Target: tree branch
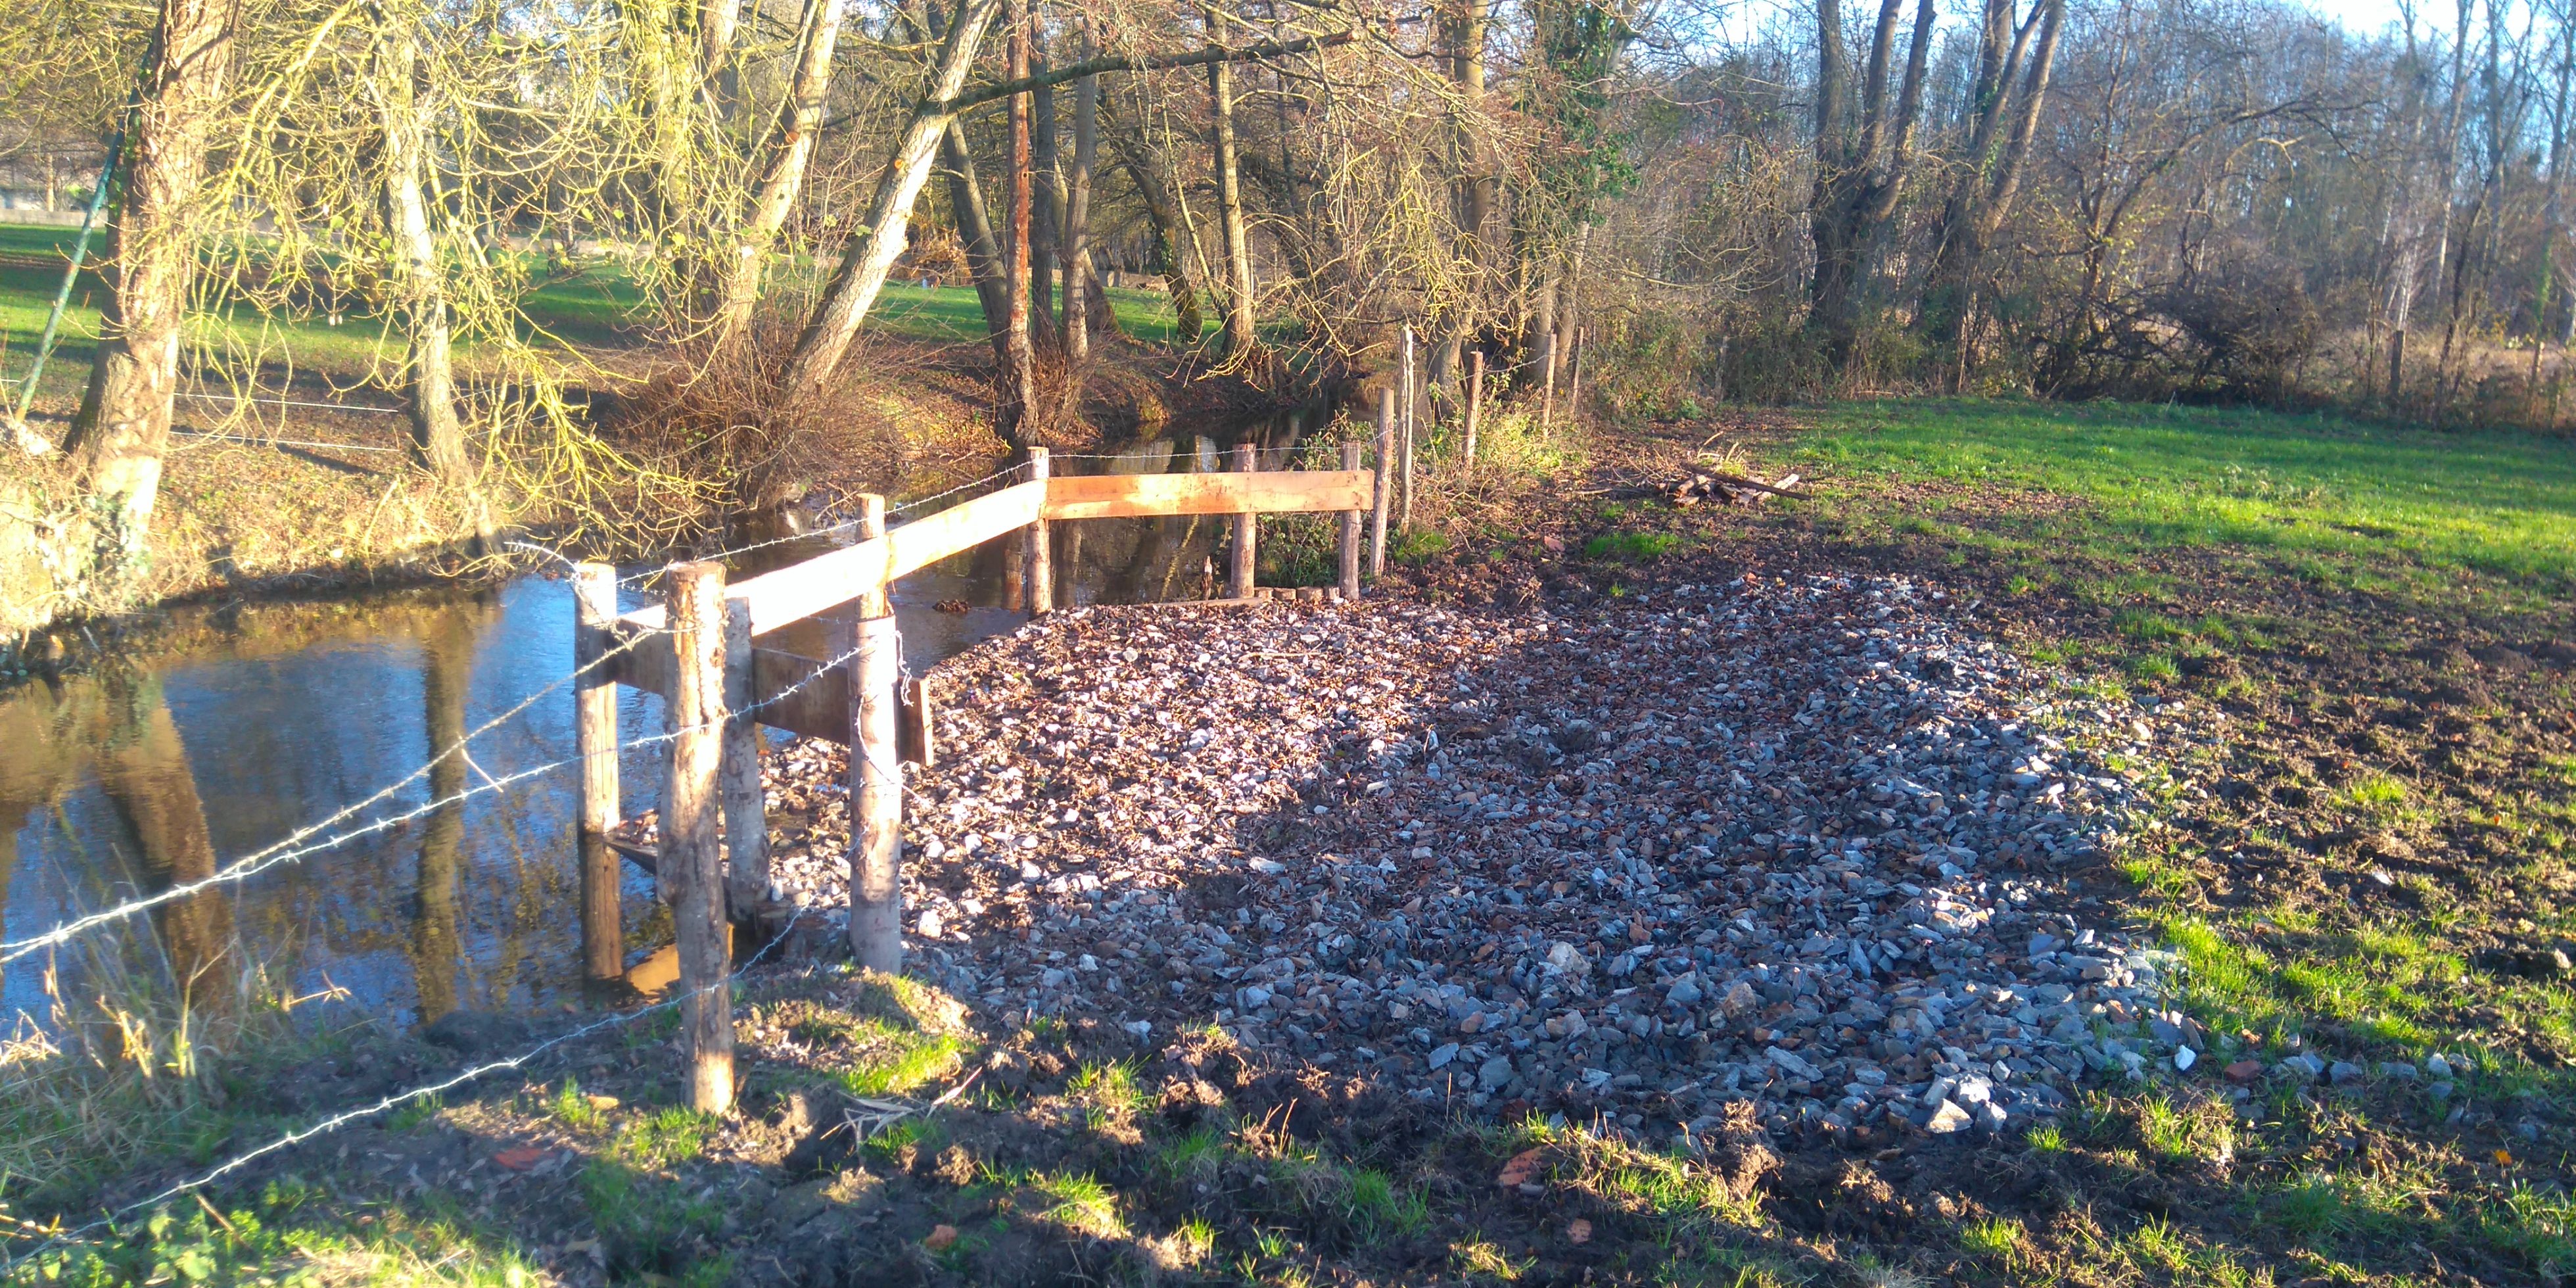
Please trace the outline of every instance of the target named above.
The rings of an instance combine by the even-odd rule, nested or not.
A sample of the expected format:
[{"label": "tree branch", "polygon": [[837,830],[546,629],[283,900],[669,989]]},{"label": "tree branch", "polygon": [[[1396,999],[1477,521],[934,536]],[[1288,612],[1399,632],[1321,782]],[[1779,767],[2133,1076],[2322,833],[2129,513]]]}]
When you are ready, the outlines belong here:
[{"label": "tree branch", "polygon": [[1103,55],[1011,81],[979,87],[950,100],[945,108],[954,114],[996,100],[1106,72],[1166,70],[1224,62],[1259,61],[1345,45],[1353,38],[1349,32],[1343,32],[1288,41],[1270,41],[1240,48],[1213,46],[1179,55]]}]

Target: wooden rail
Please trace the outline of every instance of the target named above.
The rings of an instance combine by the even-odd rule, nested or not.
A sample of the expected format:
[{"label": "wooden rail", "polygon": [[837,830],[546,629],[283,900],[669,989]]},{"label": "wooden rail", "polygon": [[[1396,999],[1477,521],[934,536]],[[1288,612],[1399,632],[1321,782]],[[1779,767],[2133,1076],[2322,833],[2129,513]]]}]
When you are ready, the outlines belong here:
[{"label": "wooden rail", "polygon": [[[876,969],[899,970],[903,953],[899,879],[901,766],[906,744],[927,755],[929,692],[900,695],[889,587],[906,574],[1016,532],[1024,537],[1017,568],[1034,613],[1051,608],[1054,586],[1045,533],[1049,522],[1188,515],[1234,515],[1230,594],[1249,597],[1259,513],[1339,513],[1339,597],[1360,593],[1363,522],[1373,558],[1383,551],[1387,510],[1378,472],[1358,468],[1358,445],[1348,445],[1338,471],[1256,471],[1253,452],[1238,451],[1233,473],[1052,477],[1043,451],[1032,452],[1032,478],[897,528],[884,529],[882,499],[863,497],[862,541],[726,587],[718,563],[675,566],[666,603],[616,615],[613,568],[585,563],[577,575],[576,657],[607,660],[584,679],[575,725],[584,768],[580,819],[585,925],[618,925],[617,916],[592,917],[587,904],[615,901],[621,852],[644,863],[681,924],[682,987],[693,989],[687,1023],[695,1107],[721,1113],[732,1097],[731,1027],[720,919],[758,925],[769,876],[760,800],[757,725],[848,745],[852,828],[849,936],[857,960]],[[613,684],[660,693],[674,724],[657,853],[612,838],[621,818]],[[855,601],[863,620],[833,625],[833,663],[755,645],[755,637]],[[585,966],[594,977],[614,978],[620,964],[616,943],[586,943]],[[908,739],[897,726],[906,711],[921,727]]]}]

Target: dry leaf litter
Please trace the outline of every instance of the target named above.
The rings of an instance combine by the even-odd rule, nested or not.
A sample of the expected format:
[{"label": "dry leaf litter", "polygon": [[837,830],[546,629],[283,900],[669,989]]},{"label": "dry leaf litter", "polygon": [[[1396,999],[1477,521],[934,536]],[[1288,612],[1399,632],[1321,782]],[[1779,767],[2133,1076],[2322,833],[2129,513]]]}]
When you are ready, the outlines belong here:
[{"label": "dry leaf litter", "polygon": [[[905,913],[916,969],[994,1014],[1108,1018],[1149,1046],[1214,1020],[1241,1042],[1459,1109],[1556,1114],[1689,1142],[1745,1099],[1770,1130],[1992,1130],[2058,1109],[2084,1077],[2141,1077],[2150,1059],[2189,1064],[2209,1037],[2163,1004],[2174,955],[2080,920],[2052,876],[2144,816],[2136,783],[2175,741],[2211,738],[2219,712],[2076,693],[1976,637],[1942,589],[1890,577],[1747,577],[1723,584],[1666,588],[1570,615],[1445,609],[1408,601],[1077,609],[994,639],[938,668],[937,769],[907,768]],[[840,923],[848,894],[844,750],[801,739],[768,766],[778,894]]]}]

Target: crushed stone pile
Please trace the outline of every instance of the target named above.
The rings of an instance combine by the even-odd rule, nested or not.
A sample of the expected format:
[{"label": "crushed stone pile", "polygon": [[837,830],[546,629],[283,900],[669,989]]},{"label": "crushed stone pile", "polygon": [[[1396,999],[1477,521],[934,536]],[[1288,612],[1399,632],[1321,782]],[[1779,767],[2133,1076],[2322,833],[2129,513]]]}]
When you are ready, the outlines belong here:
[{"label": "crushed stone pile", "polygon": [[[2212,737],[2216,711],[2150,707],[2066,687],[1977,637],[1942,589],[1891,577],[1746,577],[1609,601],[1580,615],[1446,609],[1408,601],[1060,611],[939,668],[938,767],[908,774],[905,916],[923,972],[990,1011],[1112,1019],[1149,1046],[1214,1021],[1247,1045],[1460,1109],[1615,1121],[1640,1134],[1706,1133],[1743,1099],[1771,1131],[1850,1131],[1862,1139],[1997,1128],[2058,1109],[2080,1079],[2139,1075],[2150,1058],[2190,1065],[2210,1037],[2160,1003],[2175,964],[2171,954],[2082,921],[2055,873],[2090,862],[2143,812],[2137,786],[2172,742]],[[848,894],[843,749],[807,739],[774,754],[768,786],[779,892],[838,923]]]}]

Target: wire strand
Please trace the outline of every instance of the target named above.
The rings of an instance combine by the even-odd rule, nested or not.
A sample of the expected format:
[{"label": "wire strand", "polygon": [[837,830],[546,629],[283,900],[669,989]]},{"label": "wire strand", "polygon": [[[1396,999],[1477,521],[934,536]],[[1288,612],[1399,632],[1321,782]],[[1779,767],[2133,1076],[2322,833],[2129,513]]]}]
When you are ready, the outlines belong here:
[{"label": "wire strand", "polygon": [[[77,1241],[119,1219],[202,1188],[264,1156],[414,1100],[439,1093],[496,1072],[522,1067],[548,1051],[600,1031],[621,1027],[720,989],[730,989],[787,937],[783,932],[722,978],[707,985],[628,1012],[617,1013],[540,1042],[517,1055],[476,1065],[437,1081],[383,1097],[370,1104],[345,1111],[281,1135],[149,1197],[126,1205],[75,1229],[53,1234],[47,1243],[8,1259],[12,1267],[69,1242]],[[804,914],[791,914],[790,927]]]},{"label": "wire strand", "polygon": [[27,939],[0,943],[0,965],[5,965],[42,948],[58,945],[89,929],[122,919],[218,885],[243,879],[281,863],[325,850],[427,811],[410,812],[295,850],[303,839],[337,824],[419,780],[450,756],[461,754],[472,740],[522,713],[538,701],[616,657],[649,636],[650,632],[632,636],[535,692],[472,731],[399,780],[203,878],[131,900],[112,908],[82,916]]},{"label": "wire strand", "polygon": [[[65,924],[29,939],[0,945],[0,965],[6,965],[40,949],[66,942],[77,933],[219,885],[235,882],[445,808],[599,756],[620,754],[667,742],[694,731],[717,728],[733,718],[753,713],[787,698],[858,655],[856,648],[823,663],[788,688],[709,722],[674,729],[587,754],[573,756],[512,773],[300,848],[280,849],[293,843],[295,836],[213,874]],[[295,835],[304,836],[381,798],[403,784],[398,783]],[[404,780],[404,784],[427,772],[427,764]],[[626,642],[625,648],[641,640],[640,636]]]}]

